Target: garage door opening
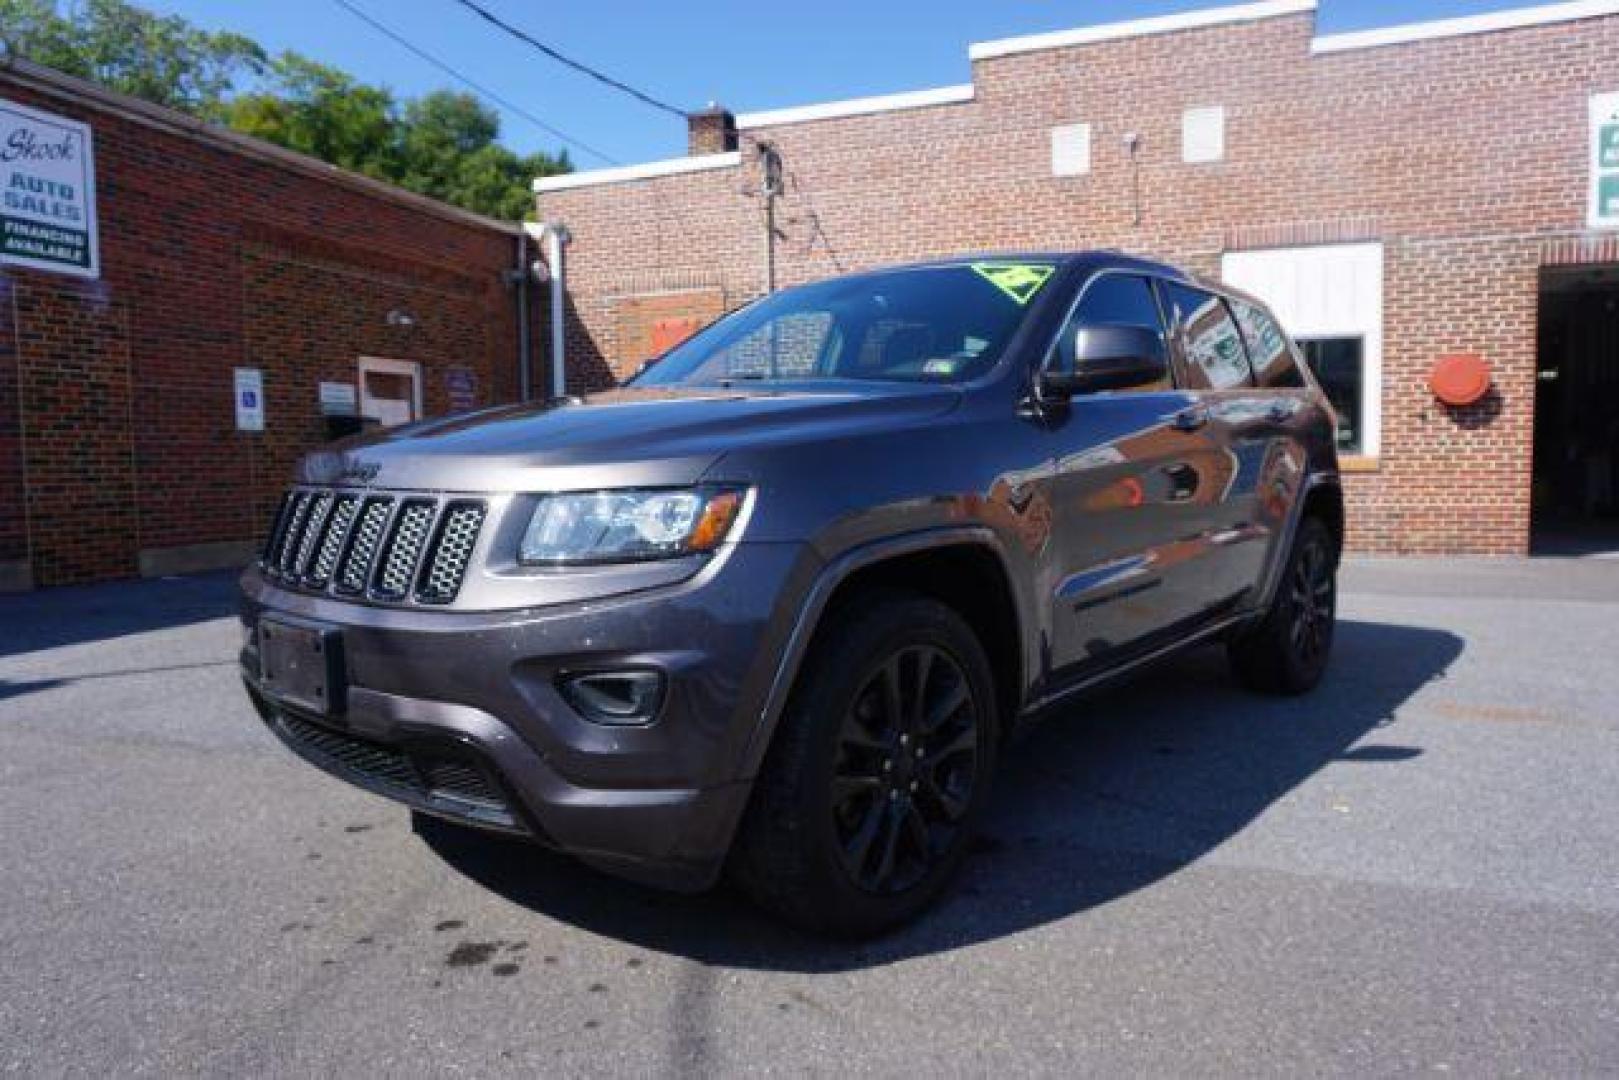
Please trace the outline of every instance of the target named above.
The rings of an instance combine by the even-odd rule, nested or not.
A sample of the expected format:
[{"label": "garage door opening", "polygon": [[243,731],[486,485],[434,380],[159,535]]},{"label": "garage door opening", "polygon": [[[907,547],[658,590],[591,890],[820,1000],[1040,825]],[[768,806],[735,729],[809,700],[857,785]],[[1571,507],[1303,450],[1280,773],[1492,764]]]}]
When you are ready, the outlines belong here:
[{"label": "garage door opening", "polygon": [[1532,549],[1538,554],[1572,555],[1619,554],[1619,265],[1548,269],[1541,277],[1532,497],[1533,517]]}]

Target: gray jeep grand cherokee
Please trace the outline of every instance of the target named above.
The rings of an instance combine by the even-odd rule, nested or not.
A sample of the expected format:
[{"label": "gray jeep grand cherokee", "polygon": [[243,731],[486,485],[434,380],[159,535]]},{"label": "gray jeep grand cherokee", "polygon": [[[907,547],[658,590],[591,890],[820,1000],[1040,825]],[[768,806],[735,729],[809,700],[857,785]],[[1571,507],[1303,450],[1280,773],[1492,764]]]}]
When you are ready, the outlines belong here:
[{"label": "gray jeep grand cherokee", "polygon": [[1331,410],[1288,339],[1260,303],[1174,269],[1108,252],[954,260],[843,277],[773,294],[709,326],[615,392],[424,422],[309,455],[274,524],[260,564],[243,577],[246,688],[270,729],[313,765],[426,813],[551,844],[605,870],[675,889],[704,889],[727,867],[756,899],[798,924],[845,935],[877,932],[912,917],[945,889],[985,808],[999,750],[1020,725],[1086,689],[1189,645],[1223,639],[1242,682],[1263,692],[1300,693],[1319,681],[1331,646],[1343,518]]}]

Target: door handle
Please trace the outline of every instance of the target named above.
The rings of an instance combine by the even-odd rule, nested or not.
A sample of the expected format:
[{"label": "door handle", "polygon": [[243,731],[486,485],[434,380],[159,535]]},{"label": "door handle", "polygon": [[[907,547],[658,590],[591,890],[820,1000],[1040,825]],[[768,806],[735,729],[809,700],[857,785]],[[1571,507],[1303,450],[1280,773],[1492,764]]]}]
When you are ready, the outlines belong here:
[{"label": "door handle", "polygon": [[1210,419],[1209,409],[1205,406],[1199,405],[1182,410],[1174,415],[1171,422],[1175,430],[1185,432],[1197,431],[1207,425]]}]

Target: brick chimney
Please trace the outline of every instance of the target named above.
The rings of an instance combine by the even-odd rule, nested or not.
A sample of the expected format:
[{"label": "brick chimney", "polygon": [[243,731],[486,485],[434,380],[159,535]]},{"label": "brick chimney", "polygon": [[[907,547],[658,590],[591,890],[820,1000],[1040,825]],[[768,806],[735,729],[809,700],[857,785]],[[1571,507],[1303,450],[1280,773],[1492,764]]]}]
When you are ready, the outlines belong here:
[{"label": "brick chimney", "polygon": [[730,111],[712,102],[706,109],[688,114],[688,155],[695,156],[723,153],[738,150],[738,139],[735,117]]}]

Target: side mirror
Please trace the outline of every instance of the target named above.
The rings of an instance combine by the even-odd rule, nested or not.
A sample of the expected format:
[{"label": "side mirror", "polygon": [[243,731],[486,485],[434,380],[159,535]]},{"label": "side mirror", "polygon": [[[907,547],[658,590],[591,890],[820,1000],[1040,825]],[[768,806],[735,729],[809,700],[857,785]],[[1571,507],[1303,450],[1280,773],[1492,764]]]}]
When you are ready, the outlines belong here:
[{"label": "side mirror", "polygon": [[1083,327],[1059,343],[1059,366],[1041,372],[1040,385],[1042,392],[1057,397],[1156,383],[1167,379],[1169,370],[1167,349],[1162,333],[1142,326],[1102,325]]}]

